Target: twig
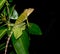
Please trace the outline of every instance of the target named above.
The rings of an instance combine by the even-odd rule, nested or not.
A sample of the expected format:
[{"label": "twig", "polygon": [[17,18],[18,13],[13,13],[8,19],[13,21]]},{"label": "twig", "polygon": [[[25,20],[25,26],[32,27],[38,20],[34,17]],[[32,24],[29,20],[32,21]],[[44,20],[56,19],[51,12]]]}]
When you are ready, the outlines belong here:
[{"label": "twig", "polygon": [[12,34],[14,32],[10,31],[12,32],[10,33],[8,38],[7,41],[6,45],[5,52],[4,54],[8,53],[7,52],[8,45]]}]

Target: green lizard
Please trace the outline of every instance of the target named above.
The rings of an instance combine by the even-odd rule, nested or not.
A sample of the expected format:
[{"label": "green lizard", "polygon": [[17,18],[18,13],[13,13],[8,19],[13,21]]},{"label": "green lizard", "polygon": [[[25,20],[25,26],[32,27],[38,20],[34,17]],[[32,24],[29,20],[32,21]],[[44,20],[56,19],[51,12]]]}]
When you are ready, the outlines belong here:
[{"label": "green lizard", "polygon": [[12,35],[14,29],[16,29],[16,26],[21,24],[23,21],[27,20],[27,17],[35,10],[32,8],[27,8],[29,9],[25,9],[21,15],[19,16],[14,25],[9,35],[8,36],[7,43],[6,44],[5,53],[3,54],[6,54],[7,50],[8,44]]}]

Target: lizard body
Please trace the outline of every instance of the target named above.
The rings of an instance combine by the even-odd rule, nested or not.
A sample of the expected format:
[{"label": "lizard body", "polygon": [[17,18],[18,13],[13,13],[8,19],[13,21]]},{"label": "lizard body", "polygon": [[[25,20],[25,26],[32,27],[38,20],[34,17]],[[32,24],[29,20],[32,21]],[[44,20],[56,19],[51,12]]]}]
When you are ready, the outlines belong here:
[{"label": "lizard body", "polygon": [[21,15],[19,16],[14,25],[9,35],[8,36],[7,43],[6,44],[5,53],[3,54],[6,54],[8,46],[8,44],[12,35],[14,29],[16,29],[16,26],[21,24],[23,21],[27,20],[27,17],[35,10],[32,8],[28,8],[30,9],[25,9]]}]

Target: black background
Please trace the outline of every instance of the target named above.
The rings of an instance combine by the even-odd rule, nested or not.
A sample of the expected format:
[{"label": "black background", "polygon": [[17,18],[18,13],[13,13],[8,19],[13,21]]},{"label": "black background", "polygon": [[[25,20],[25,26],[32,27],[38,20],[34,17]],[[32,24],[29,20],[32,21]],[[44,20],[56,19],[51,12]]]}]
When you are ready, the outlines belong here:
[{"label": "black background", "polygon": [[16,4],[16,7],[15,7],[19,14],[23,13],[21,12],[26,8],[34,8],[35,10],[29,17],[29,21],[35,23],[39,25],[43,33],[44,34],[40,36],[36,35],[31,35],[30,38],[31,38],[29,51],[30,51],[30,54],[43,54],[56,53],[56,5],[55,1],[51,1],[51,0],[50,1],[44,0],[17,0],[15,1],[16,0],[12,1],[15,2],[12,4]]}]

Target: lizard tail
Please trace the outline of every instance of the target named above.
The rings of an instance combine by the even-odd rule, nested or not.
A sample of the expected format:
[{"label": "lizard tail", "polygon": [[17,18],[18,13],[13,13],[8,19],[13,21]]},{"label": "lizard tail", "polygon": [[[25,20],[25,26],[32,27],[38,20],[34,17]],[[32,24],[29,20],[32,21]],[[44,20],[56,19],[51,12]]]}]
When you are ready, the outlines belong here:
[{"label": "lizard tail", "polygon": [[7,52],[8,45],[13,32],[11,32],[7,40],[6,44],[5,53],[4,54],[8,53]]}]

